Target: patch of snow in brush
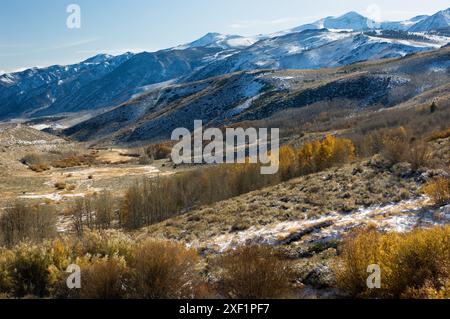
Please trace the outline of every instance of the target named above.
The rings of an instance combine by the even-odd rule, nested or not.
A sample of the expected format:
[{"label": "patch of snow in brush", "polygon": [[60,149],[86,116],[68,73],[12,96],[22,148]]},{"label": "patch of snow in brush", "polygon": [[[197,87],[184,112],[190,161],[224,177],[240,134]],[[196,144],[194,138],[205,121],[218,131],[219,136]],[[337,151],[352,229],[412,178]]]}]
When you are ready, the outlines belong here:
[{"label": "patch of snow in brush", "polygon": [[290,80],[296,78],[292,76],[276,76],[272,78],[276,80],[282,80],[280,81],[286,80]]},{"label": "patch of snow in brush", "polygon": [[48,128],[51,127],[49,124],[36,124],[38,125],[29,126],[32,128],[38,130],[43,130]]},{"label": "patch of snow in brush", "polygon": [[369,36],[368,38],[368,42],[375,43],[381,43],[398,44],[406,46],[421,48],[439,48],[443,46],[438,43],[423,42],[411,40],[399,39],[394,39],[375,37]]},{"label": "patch of snow in brush", "polygon": [[54,123],[50,124],[38,124],[30,126],[32,128],[41,131],[48,128],[56,129],[56,130],[60,129],[64,129],[68,127],[69,126],[62,125],[57,123]]},{"label": "patch of snow in brush", "polygon": [[450,205],[445,206],[435,210],[424,211],[423,207],[427,207],[431,201],[426,197],[421,197],[415,199],[407,200],[396,203],[381,206],[363,207],[351,213],[347,214],[335,212],[330,212],[322,217],[317,218],[276,223],[264,226],[253,226],[245,231],[217,236],[206,243],[207,247],[222,252],[235,247],[251,243],[274,245],[280,244],[289,236],[307,230],[312,230],[312,233],[303,235],[301,240],[306,243],[310,243],[340,238],[345,233],[356,227],[371,224],[383,231],[404,232],[410,231],[417,227],[427,227],[446,224],[450,223]]},{"label": "patch of snow in brush", "polygon": [[47,144],[48,142],[49,141],[43,140],[28,141],[20,140],[15,140],[16,144],[25,145],[36,145]]},{"label": "patch of snow in brush", "polygon": [[78,198],[83,197],[86,195],[84,193],[74,194],[73,194],[72,194],[50,193],[52,194],[33,194],[23,195],[19,196],[19,198],[24,199],[46,199],[55,201],[59,201],[65,198]]},{"label": "patch of snow in brush", "polygon": [[227,116],[233,116],[241,113],[248,109],[252,104],[254,101],[258,99],[261,95],[262,94],[259,94],[255,96],[246,100],[245,102],[234,108],[231,111],[227,112]]},{"label": "patch of snow in brush", "polygon": [[147,166],[143,166],[144,171],[145,169],[146,174],[153,174],[160,173],[160,170],[157,168],[153,166],[149,166],[151,165]]},{"label": "patch of snow in brush", "polygon": [[431,70],[430,71],[434,73],[446,72],[447,70],[446,68],[440,67],[433,67],[429,69]]}]

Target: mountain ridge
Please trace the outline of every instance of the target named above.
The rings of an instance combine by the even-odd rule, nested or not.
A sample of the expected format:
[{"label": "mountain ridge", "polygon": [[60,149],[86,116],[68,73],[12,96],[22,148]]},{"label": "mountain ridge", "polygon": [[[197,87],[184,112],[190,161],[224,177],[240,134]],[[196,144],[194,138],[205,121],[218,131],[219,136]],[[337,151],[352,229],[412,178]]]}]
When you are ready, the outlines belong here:
[{"label": "mountain ridge", "polygon": [[[240,71],[271,69],[316,69],[342,66],[369,60],[403,57],[410,54],[437,49],[450,42],[450,37],[439,35],[440,30],[429,29],[436,26],[440,28],[448,13],[449,8],[430,16],[418,16],[402,22],[378,23],[355,12],[350,12],[337,17],[328,17],[309,24],[274,34],[245,37],[211,32],[192,42],[175,47],[154,52],[128,53],[116,56],[105,54],[98,54],[77,64],[62,66],[56,65],[45,68],[34,68],[19,72],[0,75],[0,120],[49,116],[114,107],[148,91],[154,85],[162,85],[166,82],[186,83]],[[413,33],[403,30],[410,29],[415,26],[430,32]]]}]

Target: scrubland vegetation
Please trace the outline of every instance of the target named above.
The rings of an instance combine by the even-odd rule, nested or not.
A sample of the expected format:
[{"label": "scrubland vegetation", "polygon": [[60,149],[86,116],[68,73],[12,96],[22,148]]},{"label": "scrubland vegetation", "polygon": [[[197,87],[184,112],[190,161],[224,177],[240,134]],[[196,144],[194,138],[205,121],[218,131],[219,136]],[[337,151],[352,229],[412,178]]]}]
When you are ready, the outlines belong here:
[{"label": "scrubland vegetation", "polygon": [[121,211],[120,222],[125,228],[134,229],[159,222],[187,211],[195,206],[209,204],[216,202],[284,181],[298,176],[315,172],[337,165],[341,165],[353,161],[355,154],[355,149],[351,141],[347,139],[336,138],[330,135],[322,141],[317,141],[306,144],[299,149],[289,146],[280,147],[279,166],[279,173],[272,175],[260,175],[260,164],[247,164],[221,165],[205,168],[199,170],[182,173],[174,177],[168,177],[144,180],[131,187],[127,192]]},{"label": "scrubland vegetation", "polygon": [[[94,232],[87,233],[83,240],[73,241],[62,239],[44,242],[40,245],[22,243],[9,250],[4,248],[0,254],[0,293],[10,297],[34,296],[39,297],[115,299],[128,298],[193,298],[230,297],[279,298],[289,296],[291,278],[289,267],[268,247],[245,247],[224,256],[217,265],[225,274],[216,282],[209,282],[202,274],[201,258],[195,250],[173,242],[157,240],[133,241],[127,236],[118,232]],[[65,281],[69,274],[64,271],[72,263],[79,265],[82,270],[82,289],[70,290],[65,286]]]},{"label": "scrubland vegetation", "polygon": [[[196,250],[174,242],[150,239],[136,242],[126,235],[116,231],[89,231],[82,240],[57,239],[39,244],[22,243],[9,249],[0,250],[0,293],[7,297],[97,298],[102,299],[143,298],[257,298],[293,298],[299,291],[295,283],[295,275],[289,261],[274,249],[267,246],[243,246],[215,258],[207,268],[215,268],[214,280],[206,276],[202,259]],[[384,234],[372,229],[362,229],[348,235],[340,248],[340,254],[335,264],[336,280],[342,296],[364,298],[450,298],[450,230],[448,226],[416,231],[406,234],[392,233]],[[69,290],[64,284],[69,274],[64,271],[72,262],[81,267],[82,289]],[[381,289],[368,289],[366,285],[367,267],[372,264],[379,264],[381,269]]]},{"label": "scrubland vegetation", "polygon": [[440,177],[432,180],[425,184],[423,188],[424,193],[430,197],[438,205],[443,205],[450,202],[450,178],[446,177]]},{"label": "scrubland vegetation", "polygon": [[54,150],[50,152],[46,153],[38,153],[36,152],[25,155],[21,160],[22,163],[26,165],[32,170],[36,172],[41,172],[46,171],[51,169],[51,167],[58,168],[67,168],[86,165],[92,165],[97,163],[95,156],[92,152],[88,154],[85,150],[75,149],[77,150],[65,151],[58,151]]},{"label": "scrubland vegetation", "polygon": [[[264,124],[286,123],[282,136],[289,137],[280,149],[279,172],[274,175],[261,175],[259,164],[248,164],[202,166],[155,178],[137,178],[121,198],[110,192],[100,192],[73,199],[61,215],[57,215],[51,205],[12,203],[0,216],[0,270],[0,295],[7,297],[102,298],[293,298],[300,296],[302,289],[290,254],[277,245],[244,245],[216,254],[186,244],[185,237],[169,236],[174,228],[188,231],[176,217],[185,216],[186,222],[202,224],[195,231],[210,230],[212,224],[217,223],[220,231],[212,230],[207,234],[240,233],[255,224],[265,225],[274,221],[290,221],[302,218],[319,217],[323,212],[336,211],[349,214],[361,207],[408,199],[425,193],[431,200],[430,205],[439,208],[449,203],[450,195],[448,171],[449,159],[441,141],[449,137],[449,122],[448,101],[444,99],[430,105],[426,104],[410,109],[394,109],[354,114],[357,105],[350,104],[339,110],[340,101],[331,101],[321,108],[316,108],[311,118],[303,118],[311,109],[289,111],[273,118]],[[379,232],[374,228],[364,228],[348,235],[342,242],[295,252],[294,256],[315,254],[315,250],[335,249],[333,274],[338,288],[337,296],[364,298],[450,298],[450,231],[448,226],[415,231],[403,234]],[[29,153],[20,161],[35,172],[98,164],[95,151],[76,150]],[[274,207],[259,207],[257,202],[247,197],[221,215],[215,212],[225,200],[259,190],[267,197],[276,185],[298,177],[305,185],[286,184],[285,189],[298,193],[302,204],[280,197]],[[166,142],[123,154],[143,165],[169,157],[171,147]],[[65,285],[67,266],[74,263],[82,269],[82,290],[69,290]],[[367,266],[371,264],[380,264],[382,289],[367,289]],[[172,241],[136,234],[141,227],[160,224],[168,228],[166,237],[155,231],[155,237],[172,238]],[[59,192],[70,191],[72,186],[61,175],[50,184]],[[70,225],[65,234],[57,234],[57,217],[69,218]],[[258,220],[240,218],[236,211],[255,211]],[[372,180],[377,174],[388,175],[381,186]],[[424,167],[437,169],[432,175],[423,177]],[[343,164],[350,173],[340,175],[336,172]],[[402,187],[414,179],[414,188]],[[225,213],[237,215],[221,221]],[[307,179],[318,177],[320,173],[320,181],[311,182]],[[407,181],[403,180],[405,174],[412,177]],[[384,191],[385,187],[393,188],[393,192]],[[293,193],[283,192],[284,197],[289,197]],[[327,196],[337,198],[329,202]],[[200,210],[201,214],[189,214]]]},{"label": "scrubland vegetation", "polygon": [[[364,229],[349,235],[343,243],[342,250],[336,269],[338,286],[351,297],[394,298],[450,298],[450,226],[425,230],[419,230],[404,234],[394,233],[382,234],[372,229]],[[381,266],[381,289],[369,289],[366,284],[368,265],[377,264]]]},{"label": "scrubland vegetation", "polygon": [[293,296],[292,282],[294,281],[294,274],[287,261],[282,259],[277,255],[275,250],[267,246],[243,246],[235,250],[227,253],[218,259],[218,266],[222,271],[223,276],[218,288],[222,295],[230,298],[251,299],[280,298],[288,298]]}]

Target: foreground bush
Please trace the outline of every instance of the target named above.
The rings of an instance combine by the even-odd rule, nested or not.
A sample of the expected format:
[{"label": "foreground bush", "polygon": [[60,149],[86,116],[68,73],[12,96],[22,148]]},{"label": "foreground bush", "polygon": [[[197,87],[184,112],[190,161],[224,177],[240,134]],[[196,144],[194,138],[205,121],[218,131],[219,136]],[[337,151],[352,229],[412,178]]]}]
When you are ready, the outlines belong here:
[{"label": "foreground bush", "polygon": [[426,183],[423,188],[423,192],[431,198],[438,205],[442,205],[446,204],[450,202],[450,179],[447,177],[440,177]]},{"label": "foreground bush", "polygon": [[84,299],[121,299],[126,298],[127,292],[127,282],[129,275],[129,271],[125,260],[123,257],[115,256],[107,256],[109,257],[95,258],[89,263],[83,266],[81,274],[82,282],[82,286],[79,292],[79,296]]},{"label": "foreground bush", "polygon": [[[391,298],[434,297],[447,294],[450,277],[450,226],[445,227],[439,227],[427,230],[418,230],[405,234],[392,233],[386,234],[381,234],[371,229],[360,230],[348,237],[344,242],[336,269],[337,281],[340,288],[351,297]],[[367,271],[368,265],[377,264],[381,267],[381,289],[369,289],[365,283],[369,275]]]},{"label": "foreground bush", "polygon": [[222,257],[219,258],[218,265],[223,272],[219,289],[224,296],[233,298],[254,299],[279,298],[289,297],[290,293],[290,282],[292,279],[292,270],[287,266],[287,262],[282,260],[277,256],[272,248],[264,246],[244,246],[228,253]]},{"label": "foreground bush", "polygon": [[185,248],[183,245],[171,242],[149,240],[137,246],[130,264],[133,270],[132,275],[133,296],[139,298],[147,299],[186,298],[193,298],[196,294],[195,287],[199,284],[199,279],[195,272],[195,268],[199,258],[195,250]]},{"label": "foreground bush", "polygon": [[52,274],[50,270],[51,262],[51,257],[46,249],[42,247],[25,245],[22,245],[13,250],[14,256],[9,266],[11,278],[13,294],[18,297],[23,297],[27,295],[32,295],[40,297],[47,296],[52,283]]},{"label": "foreground bush", "polygon": [[[81,239],[67,237],[34,245],[24,243],[9,249],[0,249],[0,295],[20,298],[29,296],[59,298],[115,299],[128,298],[196,298],[212,296],[197,269],[199,258],[196,251],[177,243],[161,240],[151,240],[137,243],[126,235],[117,231],[90,231]],[[81,289],[69,289],[65,283],[69,275],[66,271],[70,264],[77,264],[81,270]]]}]

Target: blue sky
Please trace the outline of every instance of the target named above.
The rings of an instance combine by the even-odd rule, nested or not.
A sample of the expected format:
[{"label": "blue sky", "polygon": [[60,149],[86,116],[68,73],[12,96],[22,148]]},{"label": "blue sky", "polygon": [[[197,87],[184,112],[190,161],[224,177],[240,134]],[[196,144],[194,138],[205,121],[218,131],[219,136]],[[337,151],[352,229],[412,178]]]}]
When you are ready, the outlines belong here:
[{"label": "blue sky", "polygon": [[[10,72],[29,67],[75,63],[98,53],[119,54],[128,51],[153,51],[192,41],[209,32],[248,35],[274,32],[293,27],[331,15],[339,15],[349,11],[355,11],[366,15],[374,3],[380,8],[380,19],[385,20],[397,20],[406,19],[419,14],[431,14],[450,6],[450,0],[339,0],[316,0],[312,1],[298,0],[115,0],[0,0],[0,72]],[[66,20],[69,15],[66,11],[67,6],[74,3],[81,7],[81,29],[67,29]]]}]

